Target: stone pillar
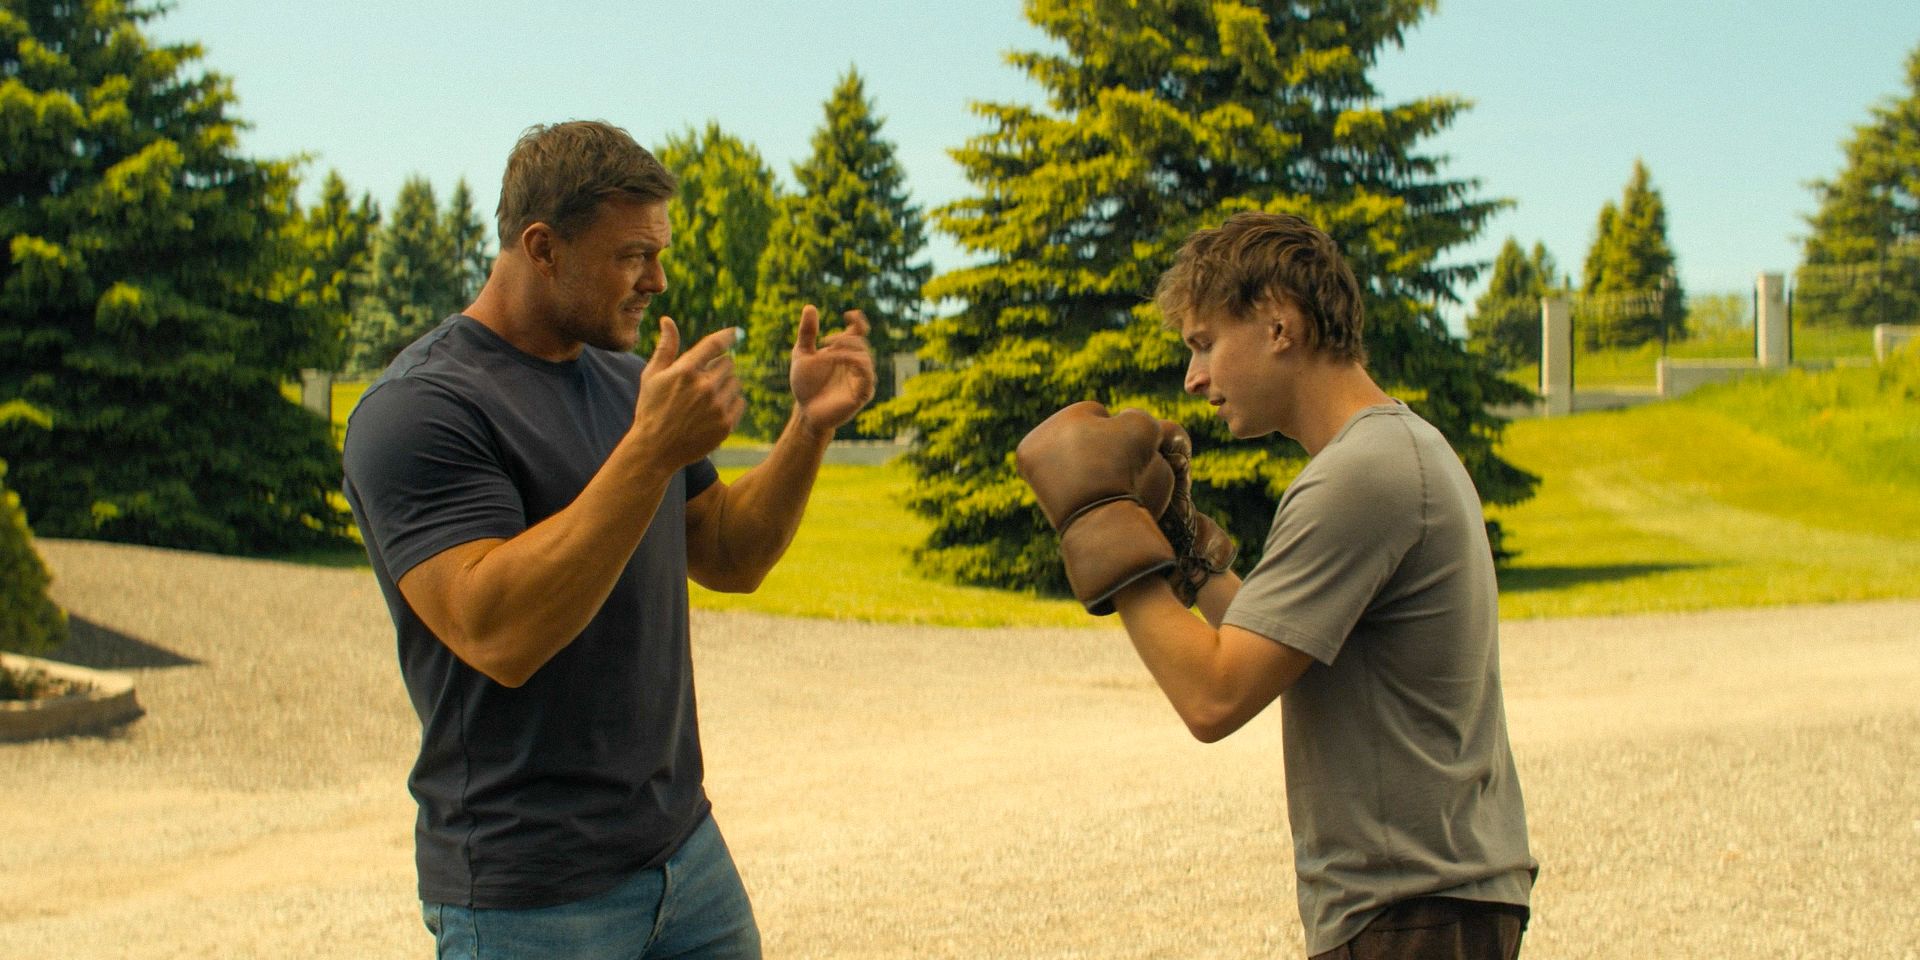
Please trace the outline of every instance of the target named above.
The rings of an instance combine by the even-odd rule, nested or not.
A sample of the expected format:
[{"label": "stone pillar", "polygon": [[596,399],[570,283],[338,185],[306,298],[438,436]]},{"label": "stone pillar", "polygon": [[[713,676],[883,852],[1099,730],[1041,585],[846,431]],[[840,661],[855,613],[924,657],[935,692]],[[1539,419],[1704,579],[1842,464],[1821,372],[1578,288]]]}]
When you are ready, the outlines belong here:
[{"label": "stone pillar", "polygon": [[331,373],[315,369],[302,369],[300,373],[301,381],[301,402],[302,406],[317,413],[324,421],[330,424],[333,420],[331,414],[333,377]]},{"label": "stone pillar", "polygon": [[1920,339],[1920,325],[1905,325],[1877,324],[1873,329],[1874,354],[1876,363],[1885,363],[1892,353],[1900,349],[1910,342]]},{"label": "stone pillar", "polygon": [[894,396],[902,391],[907,380],[921,373],[921,362],[916,352],[902,351],[893,354],[890,358],[893,378]]},{"label": "stone pillar", "polygon": [[[922,364],[916,351],[901,351],[893,354],[890,359],[893,377],[893,388],[895,397],[903,392],[907,381],[922,372]],[[912,443],[916,435],[914,428],[907,427],[893,439],[896,444]]]},{"label": "stone pillar", "polygon": [[1562,297],[1548,297],[1541,300],[1542,340],[1540,371],[1540,390],[1545,403],[1544,414],[1548,416],[1568,415],[1573,412],[1573,344],[1570,301]]},{"label": "stone pillar", "polygon": [[1791,345],[1785,298],[1784,274],[1780,273],[1760,273],[1756,279],[1755,294],[1757,311],[1755,332],[1757,365],[1763,369],[1785,369],[1791,361]]}]

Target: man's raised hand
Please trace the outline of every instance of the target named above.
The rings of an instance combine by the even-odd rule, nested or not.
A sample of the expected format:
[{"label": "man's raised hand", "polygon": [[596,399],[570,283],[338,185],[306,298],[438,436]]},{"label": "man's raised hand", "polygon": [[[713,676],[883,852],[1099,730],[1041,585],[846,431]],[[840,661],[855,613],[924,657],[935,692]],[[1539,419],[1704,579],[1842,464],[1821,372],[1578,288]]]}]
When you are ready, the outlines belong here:
[{"label": "man's raised hand", "polygon": [[676,469],[696,461],[714,450],[731,432],[745,408],[730,352],[738,336],[738,329],[729,327],[708,335],[682,353],[678,328],[670,317],[661,316],[659,341],[643,372],[630,435],[659,454]]},{"label": "man's raised hand", "polygon": [[843,315],[847,322],[846,330],[820,339],[819,312],[812,304],[803,307],[790,365],[790,382],[797,415],[806,425],[822,432],[830,431],[847,422],[874,397],[876,381],[874,360],[868,340],[869,324],[862,310],[847,310]]}]

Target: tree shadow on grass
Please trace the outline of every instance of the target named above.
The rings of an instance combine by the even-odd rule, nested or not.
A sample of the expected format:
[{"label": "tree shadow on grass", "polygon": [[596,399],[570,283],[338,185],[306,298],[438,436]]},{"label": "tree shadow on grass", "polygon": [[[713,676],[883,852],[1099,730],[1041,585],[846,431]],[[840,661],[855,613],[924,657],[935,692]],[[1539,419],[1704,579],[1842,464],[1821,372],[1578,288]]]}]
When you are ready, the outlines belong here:
[{"label": "tree shadow on grass", "polygon": [[1709,563],[1637,563],[1601,565],[1544,565],[1507,567],[1499,571],[1499,586],[1502,592],[1527,592],[1560,589],[1592,583],[1616,582],[1678,571],[1702,569],[1717,565]]},{"label": "tree shadow on grass", "polygon": [[178,654],[78,616],[69,615],[69,637],[64,643],[44,656],[48,659],[83,667],[107,670],[176,667],[197,665],[199,661]]}]

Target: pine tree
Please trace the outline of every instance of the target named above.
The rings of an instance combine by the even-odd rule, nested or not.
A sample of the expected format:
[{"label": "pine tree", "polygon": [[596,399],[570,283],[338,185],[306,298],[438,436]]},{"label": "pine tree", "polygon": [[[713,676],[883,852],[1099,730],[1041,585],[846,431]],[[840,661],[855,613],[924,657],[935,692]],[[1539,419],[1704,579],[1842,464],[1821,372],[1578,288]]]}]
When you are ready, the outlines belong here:
[{"label": "pine tree", "polygon": [[455,217],[442,215],[432,184],[423,177],[413,176],[403,182],[389,217],[372,246],[364,294],[355,314],[351,368],[362,373],[381,370],[399,351],[468,304],[462,296],[464,289],[463,263],[448,221]]},{"label": "pine tree", "polygon": [[[671,137],[655,154],[680,181],[679,194],[668,204],[672,241],[664,256],[668,289],[654,298],[651,314],[672,316],[686,344],[721,328],[746,325],[755,296],[758,263],[774,219],[775,193],[773,175],[755,148],[710,123],[702,130]],[[643,328],[639,351],[650,352],[656,332]]]},{"label": "pine tree", "polygon": [[1846,162],[1836,179],[1811,184],[1820,201],[1818,212],[1807,218],[1812,230],[1804,245],[1804,265],[1796,279],[1795,316],[1817,324],[1920,324],[1920,47],[1915,47],[1906,62],[1907,92],[1871,109],[1872,122],[1858,127],[1843,145]]},{"label": "pine tree", "polygon": [[472,193],[465,179],[460,178],[449,201],[442,227],[446,237],[453,264],[456,309],[463,308],[473,301],[486,281],[491,270],[492,258],[487,225],[474,209]]},{"label": "pine tree", "polygon": [[1556,266],[1543,245],[1537,241],[1530,255],[1524,252],[1514,238],[1509,237],[1496,256],[1488,287],[1479,299],[1467,321],[1470,342],[1474,348],[1495,360],[1502,368],[1509,369],[1539,362],[1541,349],[1541,299],[1559,285]]},{"label": "pine tree", "polygon": [[319,368],[331,371],[338,370],[346,363],[351,345],[349,338],[356,304],[360,297],[380,213],[369,195],[363,193],[357,204],[351,199],[346,183],[336,171],[330,171],[323,183],[320,203],[304,212],[303,236],[311,258],[311,273],[300,285],[311,307],[324,316],[332,348]]},{"label": "pine tree", "polygon": [[1605,203],[1599,217],[1594,244],[1590,247],[1585,264],[1581,300],[1574,320],[1582,343],[1589,348],[1631,347],[1655,340],[1684,337],[1685,299],[1675,271],[1675,258],[1667,238],[1664,202],[1643,163],[1637,159],[1619,205]]},{"label": "pine tree", "polygon": [[1427,4],[1346,0],[1300,3],[1181,0],[1028,0],[1025,14],[1063,49],[1013,54],[1009,59],[1047,92],[1047,107],[976,104],[993,129],[954,151],[976,193],[935,212],[935,222],[981,262],[933,278],[925,296],[958,303],[960,312],[923,323],[923,358],[932,368],[863,420],[868,429],[917,431],[905,460],[917,475],[908,503],[934,525],[917,558],[930,571],[970,582],[1063,589],[1054,538],[1012,466],[1012,449],[1028,429],[1066,403],[1092,398],[1114,407],[1139,406],[1182,422],[1196,438],[1195,495],[1201,507],[1226,518],[1248,564],[1259,555],[1275,498],[1305,461],[1297,445],[1282,441],[1270,450],[1232,443],[1203,400],[1180,392],[1187,353],[1146,298],[1188,234],[1254,208],[1301,214],[1340,243],[1367,293],[1367,338],[1374,374],[1450,437],[1488,501],[1511,504],[1527,496],[1536,481],[1492,453],[1501,425],[1486,409],[1525,395],[1450,337],[1436,307],[1480,268],[1441,263],[1442,253],[1472,238],[1502,202],[1475,198],[1476,181],[1441,179],[1438,160],[1418,152],[1418,141],[1445,127],[1466,103],[1442,96],[1383,106],[1367,75],[1382,47],[1400,42]]},{"label": "pine tree", "polygon": [[[811,156],[792,169],[800,192],[781,200],[760,265],[747,345],[742,353],[743,386],[750,402],[745,428],[753,436],[770,439],[778,434],[788,414],[787,365],[801,305],[815,303],[834,324],[839,310],[857,307],[865,311],[871,325],[870,341],[879,367],[878,402],[893,396],[890,357],[913,346],[913,328],[921,313],[919,293],[931,270],[924,262],[915,263],[925,248],[925,228],[920,210],[911,204],[892,144],[880,138],[882,120],[874,115],[857,71],[848,70],[825,105],[825,122],[813,135]],[[857,428],[849,423],[841,434],[853,435]]]},{"label": "pine tree", "polygon": [[308,254],[301,247],[292,163],[246,159],[238,153],[231,84],[194,66],[203,54],[196,44],[152,45],[141,31],[157,9],[123,0],[10,0],[0,7],[0,366],[0,398],[24,400],[49,415],[50,429],[0,427],[0,456],[9,462],[9,481],[42,535],[93,538],[221,551],[265,551],[341,542],[347,517],[329,502],[341,471],[325,422],[282,397],[281,386],[303,367],[323,365],[338,343],[324,316],[299,305],[298,287]]}]

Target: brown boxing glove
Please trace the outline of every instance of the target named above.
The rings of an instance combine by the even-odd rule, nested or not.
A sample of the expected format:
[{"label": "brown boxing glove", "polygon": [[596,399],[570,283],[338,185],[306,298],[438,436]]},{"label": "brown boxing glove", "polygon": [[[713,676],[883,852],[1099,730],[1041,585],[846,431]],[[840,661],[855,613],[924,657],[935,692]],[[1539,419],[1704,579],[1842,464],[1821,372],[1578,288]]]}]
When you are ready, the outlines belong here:
[{"label": "brown boxing glove", "polygon": [[1186,431],[1176,422],[1161,419],[1159,451],[1174,476],[1173,492],[1166,510],[1159,515],[1158,524],[1175,552],[1176,565],[1167,578],[1177,598],[1188,607],[1193,606],[1202,587],[1212,576],[1228,572],[1237,553],[1237,544],[1216,522],[1195,507],[1191,499],[1190,478],[1191,440]]},{"label": "brown boxing glove", "polygon": [[1175,568],[1175,555],[1156,519],[1165,511],[1173,493],[1174,475],[1159,451],[1160,431],[1155,419],[1141,410],[1126,410],[1110,416],[1104,406],[1090,400],[1067,406],[1038,425],[1017,445],[1015,465],[1034,491],[1042,511],[1061,538],[1060,550],[1073,594],[1094,616],[1113,613],[1112,596],[1126,585],[1146,576],[1164,575]]}]

